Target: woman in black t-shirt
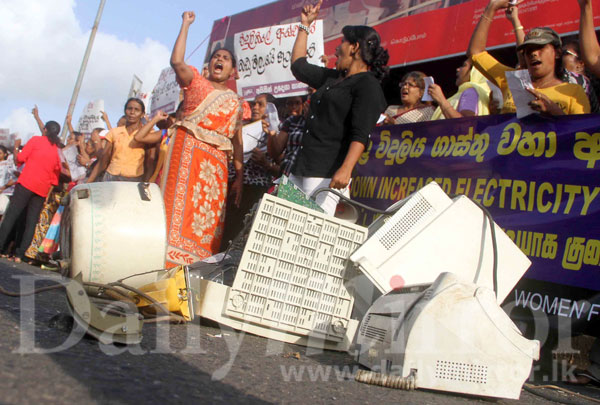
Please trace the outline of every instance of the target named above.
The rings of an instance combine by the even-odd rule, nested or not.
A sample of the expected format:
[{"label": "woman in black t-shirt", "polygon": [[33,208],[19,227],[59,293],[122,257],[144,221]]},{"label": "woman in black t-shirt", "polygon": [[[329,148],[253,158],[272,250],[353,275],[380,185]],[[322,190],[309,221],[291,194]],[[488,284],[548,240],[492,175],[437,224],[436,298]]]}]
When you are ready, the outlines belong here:
[{"label": "woman in black t-shirt", "polygon": [[[380,37],[373,28],[366,26],[345,26],[342,30],[343,38],[336,50],[336,69],[329,69],[310,64],[306,59],[307,42],[310,31],[310,26],[317,18],[322,1],[315,5],[304,6],[301,13],[301,22],[292,52],[292,72],[296,78],[318,90],[312,95],[300,152],[292,173],[291,180],[299,186],[309,195],[317,188],[326,187],[345,190],[349,185],[353,170],[368,141],[369,135],[387,104],[379,82],[387,72],[388,52],[380,46]],[[320,193],[315,200],[330,216],[334,214],[338,199],[333,193]]]}]

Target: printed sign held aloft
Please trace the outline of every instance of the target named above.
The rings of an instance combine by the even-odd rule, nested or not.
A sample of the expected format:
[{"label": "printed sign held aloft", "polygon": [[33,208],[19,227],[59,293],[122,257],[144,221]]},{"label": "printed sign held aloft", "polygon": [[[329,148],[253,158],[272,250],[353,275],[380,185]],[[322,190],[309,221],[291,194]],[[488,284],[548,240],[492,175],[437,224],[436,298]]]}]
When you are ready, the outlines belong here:
[{"label": "printed sign held aloft", "polygon": [[174,70],[170,67],[169,67],[162,70],[157,83],[153,90],[150,102],[150,116],[154,116],[157,111],[161,110],[166,113],[171,113],[176,111],[180,98],[180,88],[177,82]]},{"label": "printed sign held aloft", "polygon": [[128,98],[137,98],[141,100],[144,104],[146,113],[149,110],[149,104],[150,100],[149,93],[145,92],[142,92],[142,88],[143,82],[138,76],[134,74],[132,80],[131,86],[128,94]]},{"label": "printed sign held aloft", "polygon": [[132,80],[132,81],[128,95],[128,98],[133,98],[131,97],[140,98],[141,91],[143,82],[142,81],[138,76],[134,74]]},{"label": "printed sign held aloft", "polygon": [[[306,84],[297,81],[291,73],[291,53],[298,29],[298,23],[287,24],[255,29],[237,33],[234,41],[235,53],[238,58],[238,66],[239,78],[237,82],[238,94],[247,100],[253,99],[257,94],[268,92],[276,97],[285,97],[308,94],[308,88]],[[313,64],[323,66],[319,59],[324,55],[323,36],[323,20],[318,20],[310,26],[307,48],[308,61]]]},{"label": "printed sign held aloft", "polygon": [[102,111],[104,111],[104,101],[101,99],[89,102],[85,107],[80,117],[78,127],[78,131],[85,134],[89,134],[96,128],[107,128],[102,118]]},{"label": "printed sign held aloft", "polygon": [[86,168],[77,161],[78,151],[77,145],[71,145],[61,149],[59,149],[59,155],[61,158],[61,162],[67,163],[70,172],[71,180],[76,181],[84,178],[86,174]]},{"label": "printed sign held aloft", "polygon": [[5,147],[9,147],[11,146],[10,131],[8,128],[0,128],[0,145],[7,146]]}]

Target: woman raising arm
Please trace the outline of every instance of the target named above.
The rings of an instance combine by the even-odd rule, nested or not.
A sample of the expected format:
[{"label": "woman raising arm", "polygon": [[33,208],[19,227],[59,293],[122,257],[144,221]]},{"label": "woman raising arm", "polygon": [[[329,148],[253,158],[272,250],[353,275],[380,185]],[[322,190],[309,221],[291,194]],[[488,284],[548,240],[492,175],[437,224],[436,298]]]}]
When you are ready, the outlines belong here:
[{"label": "woman raising arm", "polygon": [[600,45],[596,36],[594,24],[594,18],[592,8],[592,0],[578,0],[580,8],[580,45],[583,61],[588,68],[595,76],[600,77]]},{"label": "woman raising arm", "polygon": [[[523,43],[517,47],[517,51],[523,52],[523,58],[534,88],[529,91],[536,97],[529,104],[533,110],[550,115],[579,114],[590,112],[590,104],[585,92],[581,86],[563,82],[559,77],[562,73],[561,56],[561,39],[555,31],[547,27],[537,27],[530,30],[525,37]],[[501,113],[511,113],[517,110],[508,87],[506,73],[515,69],[501,64],[485,51],[489,30],[497,11],[506,9],[512,6],[508,0],[490,0],[481,17],[472,35],[466,55],[472,58],[473,65],[502,90],[505,102]]]},{"label": "woman raising arm", "polygon": [[227,180],[228,176],[227,161],[233,158],[236,175],[229,192],[233,194],[238,205],[241,198],[243,175],[243,150],[241,136],[242,104],[238,96],[227,87],[227,81],[235,75],[235,59],[233,53],[226,49],[217,49],[210,56],[208,67],[208,78],[203,77],[195,67],[186,64],[184,58],[189,28],[196,18],[194,12],[188,11],[183,13],[181,27],[171,55],[171,65],[175,72],[177,81],[183,90],[182,120],[176,122],[169,132],[171,136],[163,140],[164,145],[168,143],[168,157],[164,162],[160,184],[165,204],[167,227],[167,267],[199,261],[218,252],[223,231],[225,198],[228,192]]},{"label": "woman raising arm", "polygon": [[[304,6],[301,15],[301,22],[292,53],[292,72],[296,78],[317,90],[312,96],[300,153],[293,169],[291,179],[309,195],[317,188],[328,187],[346,189],[350,181],[353,170],[368,141],[368,137],[381,113],[387,106],[379,81],[386,74],[386,65],[389,58],[387,51],[380,46],[380,37],[373,28],[365,26],[347,26],[342,29],[343,38],[336,50],[337,61],[335,69],[329,69],[309,64],[306,59],[306,49],[310,26],[317,18],[322,1],[313,6]],[[315,200],[331,215],[335,212],[338,199],[333,193],[320,193]]]}]

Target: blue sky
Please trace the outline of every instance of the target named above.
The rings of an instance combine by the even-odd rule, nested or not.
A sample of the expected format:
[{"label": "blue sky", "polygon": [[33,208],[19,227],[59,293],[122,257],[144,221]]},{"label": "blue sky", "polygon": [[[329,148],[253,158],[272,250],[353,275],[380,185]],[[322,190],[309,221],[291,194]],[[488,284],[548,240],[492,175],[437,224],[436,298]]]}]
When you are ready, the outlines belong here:
[{"label": "blue sky", "polygon": [[[0,72],[0,128],[8,128],[25,139],[39,131],[31,115],[31,108],[37,103],[42,120],[57,120],[62,126],[100,0],[2,0],[0,4],[0,47],[3,51],[3,67]],[[73,117],[75,127],[84,105],[91,100],[102,99],[113,124],[119,119],[134,73],[144,81],[143,90],[150,91],[154,86],[161,69],[168,66],[171,49],[179,30],[182,12],[188,10],[196,11],[196,20],[188,38],[188,54],[209,34],[215,20],[272,2],[268,0],[233,0],[223,1],[177,0],[107,0]],[[206,42],[187,62],[201,67],[206,51]]]},{"label": "blue sky", "polygon": [[[188,45],[188,52],[194,49],[211,31],[213,22],[226,16],[242,12],[252,8],[273,2],[273,0],[239,0],[227,1],[193,0],[176,0],[162,1],[152,0],[148,1],[138,0],[106,0],[100,30],[140,44],[148,37],[158,40],[170,48],[174,42],[179,30],[182,12],[188,10],[196,11],[196,20],[191,30]],[[91,28],[98,9],[99,0],[75,1],[75,14],[83,26]],[[206,47],[201,47],[189,61],[194,64],[202,64]]]}]

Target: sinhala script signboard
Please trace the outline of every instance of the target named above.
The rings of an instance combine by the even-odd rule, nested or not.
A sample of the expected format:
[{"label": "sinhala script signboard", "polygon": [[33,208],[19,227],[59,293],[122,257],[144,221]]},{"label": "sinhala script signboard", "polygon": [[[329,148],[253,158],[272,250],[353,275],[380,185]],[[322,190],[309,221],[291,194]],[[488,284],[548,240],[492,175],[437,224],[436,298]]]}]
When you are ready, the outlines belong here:
[{"label": "sinhala script signboard", "polygon": [[[293,76],[290,69],[291,61],[291,53],[298,29],[298,23],[286,24],[254,29],[235,34],[234,50],[238,60],[239,79],[237,81],[238,94],[248,100],[253,99],[259,93],[270,93],[277,97],[287,97],[295,95],[302,95],[307,93],[307,85],[296,80]],[[321,19],[311,25],[307,45],[308,62],[323,66],[319,59],[324,55],[323,38],[323,24]]]}]

